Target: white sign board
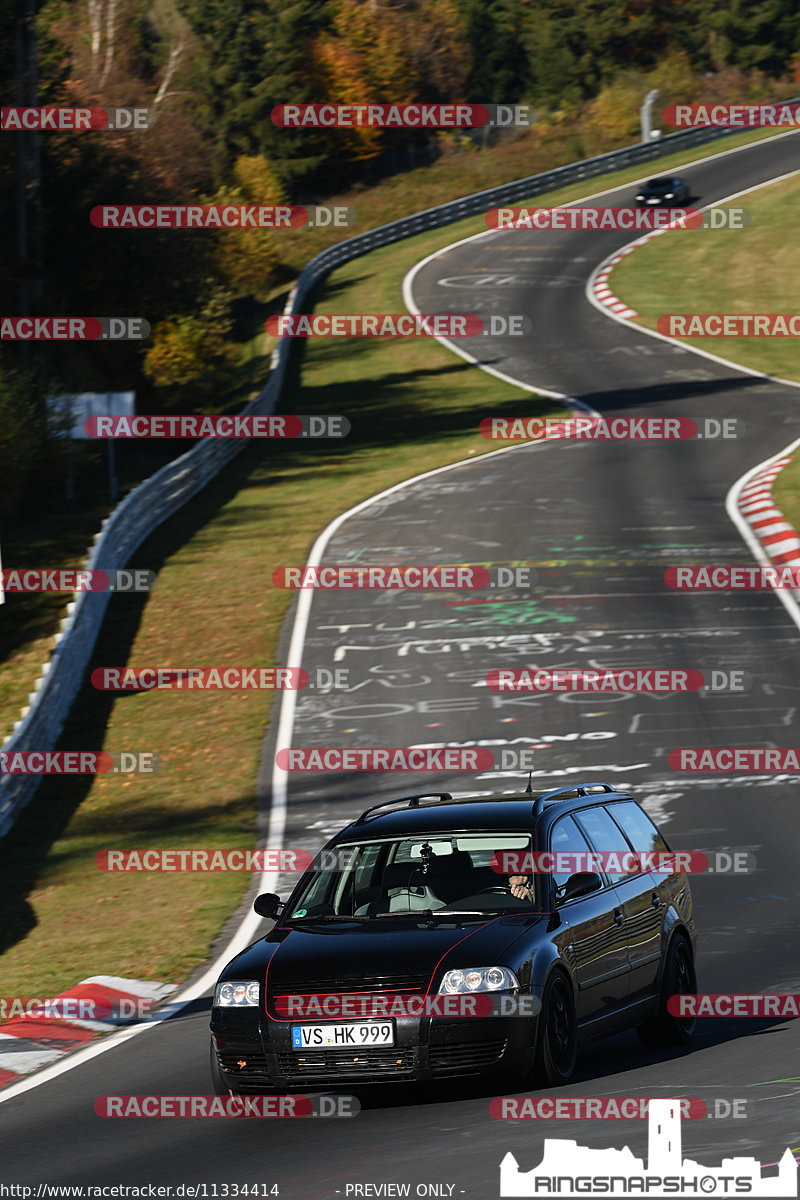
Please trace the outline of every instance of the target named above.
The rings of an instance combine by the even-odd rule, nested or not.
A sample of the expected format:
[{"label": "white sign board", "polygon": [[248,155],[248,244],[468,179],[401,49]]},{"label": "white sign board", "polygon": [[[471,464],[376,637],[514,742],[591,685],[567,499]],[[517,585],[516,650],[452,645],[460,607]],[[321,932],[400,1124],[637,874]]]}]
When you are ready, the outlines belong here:
[{"label": "white sign board", "polygon": [[87,392],[78,394],[47,397],[47,409],[50,422],[52,436],[64,436],[72,439],[91,440],[84,431],[84,422],[88,417],[109,415],[114,416],[133,416],[135,412],[135,391],[101,393]]}]

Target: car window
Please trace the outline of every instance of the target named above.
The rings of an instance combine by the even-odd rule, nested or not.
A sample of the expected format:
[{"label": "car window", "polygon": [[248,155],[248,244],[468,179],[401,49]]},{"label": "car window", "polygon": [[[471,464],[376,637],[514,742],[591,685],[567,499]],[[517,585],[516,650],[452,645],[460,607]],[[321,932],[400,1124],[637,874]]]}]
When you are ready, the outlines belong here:
[{"label": "car window", "polygon": [[[583,834],[571,816],[567,815],[559,819],[551,829],[550,847],[553,852],[580,852],[591,853],[591,848]],[[553,878],[556,888],[561,889],[571,875],[577,873],[574,869],[563,872],[553,871]]]},{"label": "car window", "polygon": [[610,805],[607,810],[626,835],[634,850],[642,852],[647,851],[669,851],[668,845],[656,827],[644,811],[634,801]]},{"label": "car window", "polygon": [[[613,852],[621,855],[630,853],[631,848],[621,830],[604,808],[597,807],[579,811],[575,816],[576,821],[587,835],[595,850],[603,852]],[[625,871],[615,872],[607,869],[605,873],[613,884],[630,877]]]}]

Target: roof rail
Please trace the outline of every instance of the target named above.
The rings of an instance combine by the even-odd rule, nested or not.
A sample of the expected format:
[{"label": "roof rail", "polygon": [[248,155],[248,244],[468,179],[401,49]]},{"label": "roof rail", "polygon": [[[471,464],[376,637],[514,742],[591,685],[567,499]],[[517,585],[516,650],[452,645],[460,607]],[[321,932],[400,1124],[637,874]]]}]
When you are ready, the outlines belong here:
[{"label": "roof rail", "polygon": [[451,801],[454,797],[448,792],[428,792],[384,801],[370,807],[362,812],[353,824],[364,823],[370,813],[383,808],[394,805],[405,804],[410,808],[418,808],[420,800],[428,798],[435,797],[440,801]]},{"label": "roof rail", "polygon": [[536,798],[533,808],[533,815],[539,815],[543,810],[546,802],[561,797],[565,799],[569,796],[585,797],[589,794],[588,789],[595,788],[602,788],[604,793],[612,793],[618,790],[606,782],[590,782],[579,785],[568,785],[543,793]]}]

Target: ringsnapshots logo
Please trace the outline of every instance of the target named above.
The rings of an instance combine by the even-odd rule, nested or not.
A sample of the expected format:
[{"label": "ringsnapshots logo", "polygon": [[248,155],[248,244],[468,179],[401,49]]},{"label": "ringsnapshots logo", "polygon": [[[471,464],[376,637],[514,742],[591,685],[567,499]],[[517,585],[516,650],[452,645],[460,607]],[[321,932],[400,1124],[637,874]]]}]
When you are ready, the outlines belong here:
[{"label": "ringsnapshots logo", "polygon": [[722,1196],[796,1197],[798,1193],[798,1165],[788,1147],[779,1161],[777,1174],[765,1176],[761,1163],[753,1157],[726,1157],[720,1167],[706,1167],[691,1159],[683,1159],[681,1125],[682,1103],[680,1099],[650,1098],[648,1114],[648,1159],[636,1158],[628,1147],[620,1150],[580,1146],[573,1140],[545,1139],[541,1162],[528,1171],[522,1171],[514,1154],[508,1151],[500,1165],[500,1197],[566,1197],[587,1194],[617,1197],[637,1196],[660,1197],[715,1195]]}]

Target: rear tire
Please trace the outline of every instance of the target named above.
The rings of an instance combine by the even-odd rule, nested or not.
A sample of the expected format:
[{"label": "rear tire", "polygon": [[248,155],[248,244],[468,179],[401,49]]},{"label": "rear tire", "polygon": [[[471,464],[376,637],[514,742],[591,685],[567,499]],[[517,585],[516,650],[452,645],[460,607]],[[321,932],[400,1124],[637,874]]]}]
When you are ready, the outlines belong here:
[{"label": "rear tire", "polygon": [[654,1016],[637,1028],[637,1032],[644,1045],[653,1048],[681,1045],[689,1042],[695,1032],[696,1018],[680,1018],[669,1013],[667,1005],[670,996],[678,994],[695,994],[697,986],[693,952],[690,942],[684,934],[680,932],[674,935],[670,944],[665,962],[657,1008]]},{"label": "rear tire", "polygon": [[549,977],[543,991],[541,1009],[537,1023],[536,1047],[534,1052],[533,1073],[536,1085],[544,1087],[562,1086],[570,1082],[575,1070],[578,1049],[577,1020],[572,989],[568,979],[559,971]]}]

